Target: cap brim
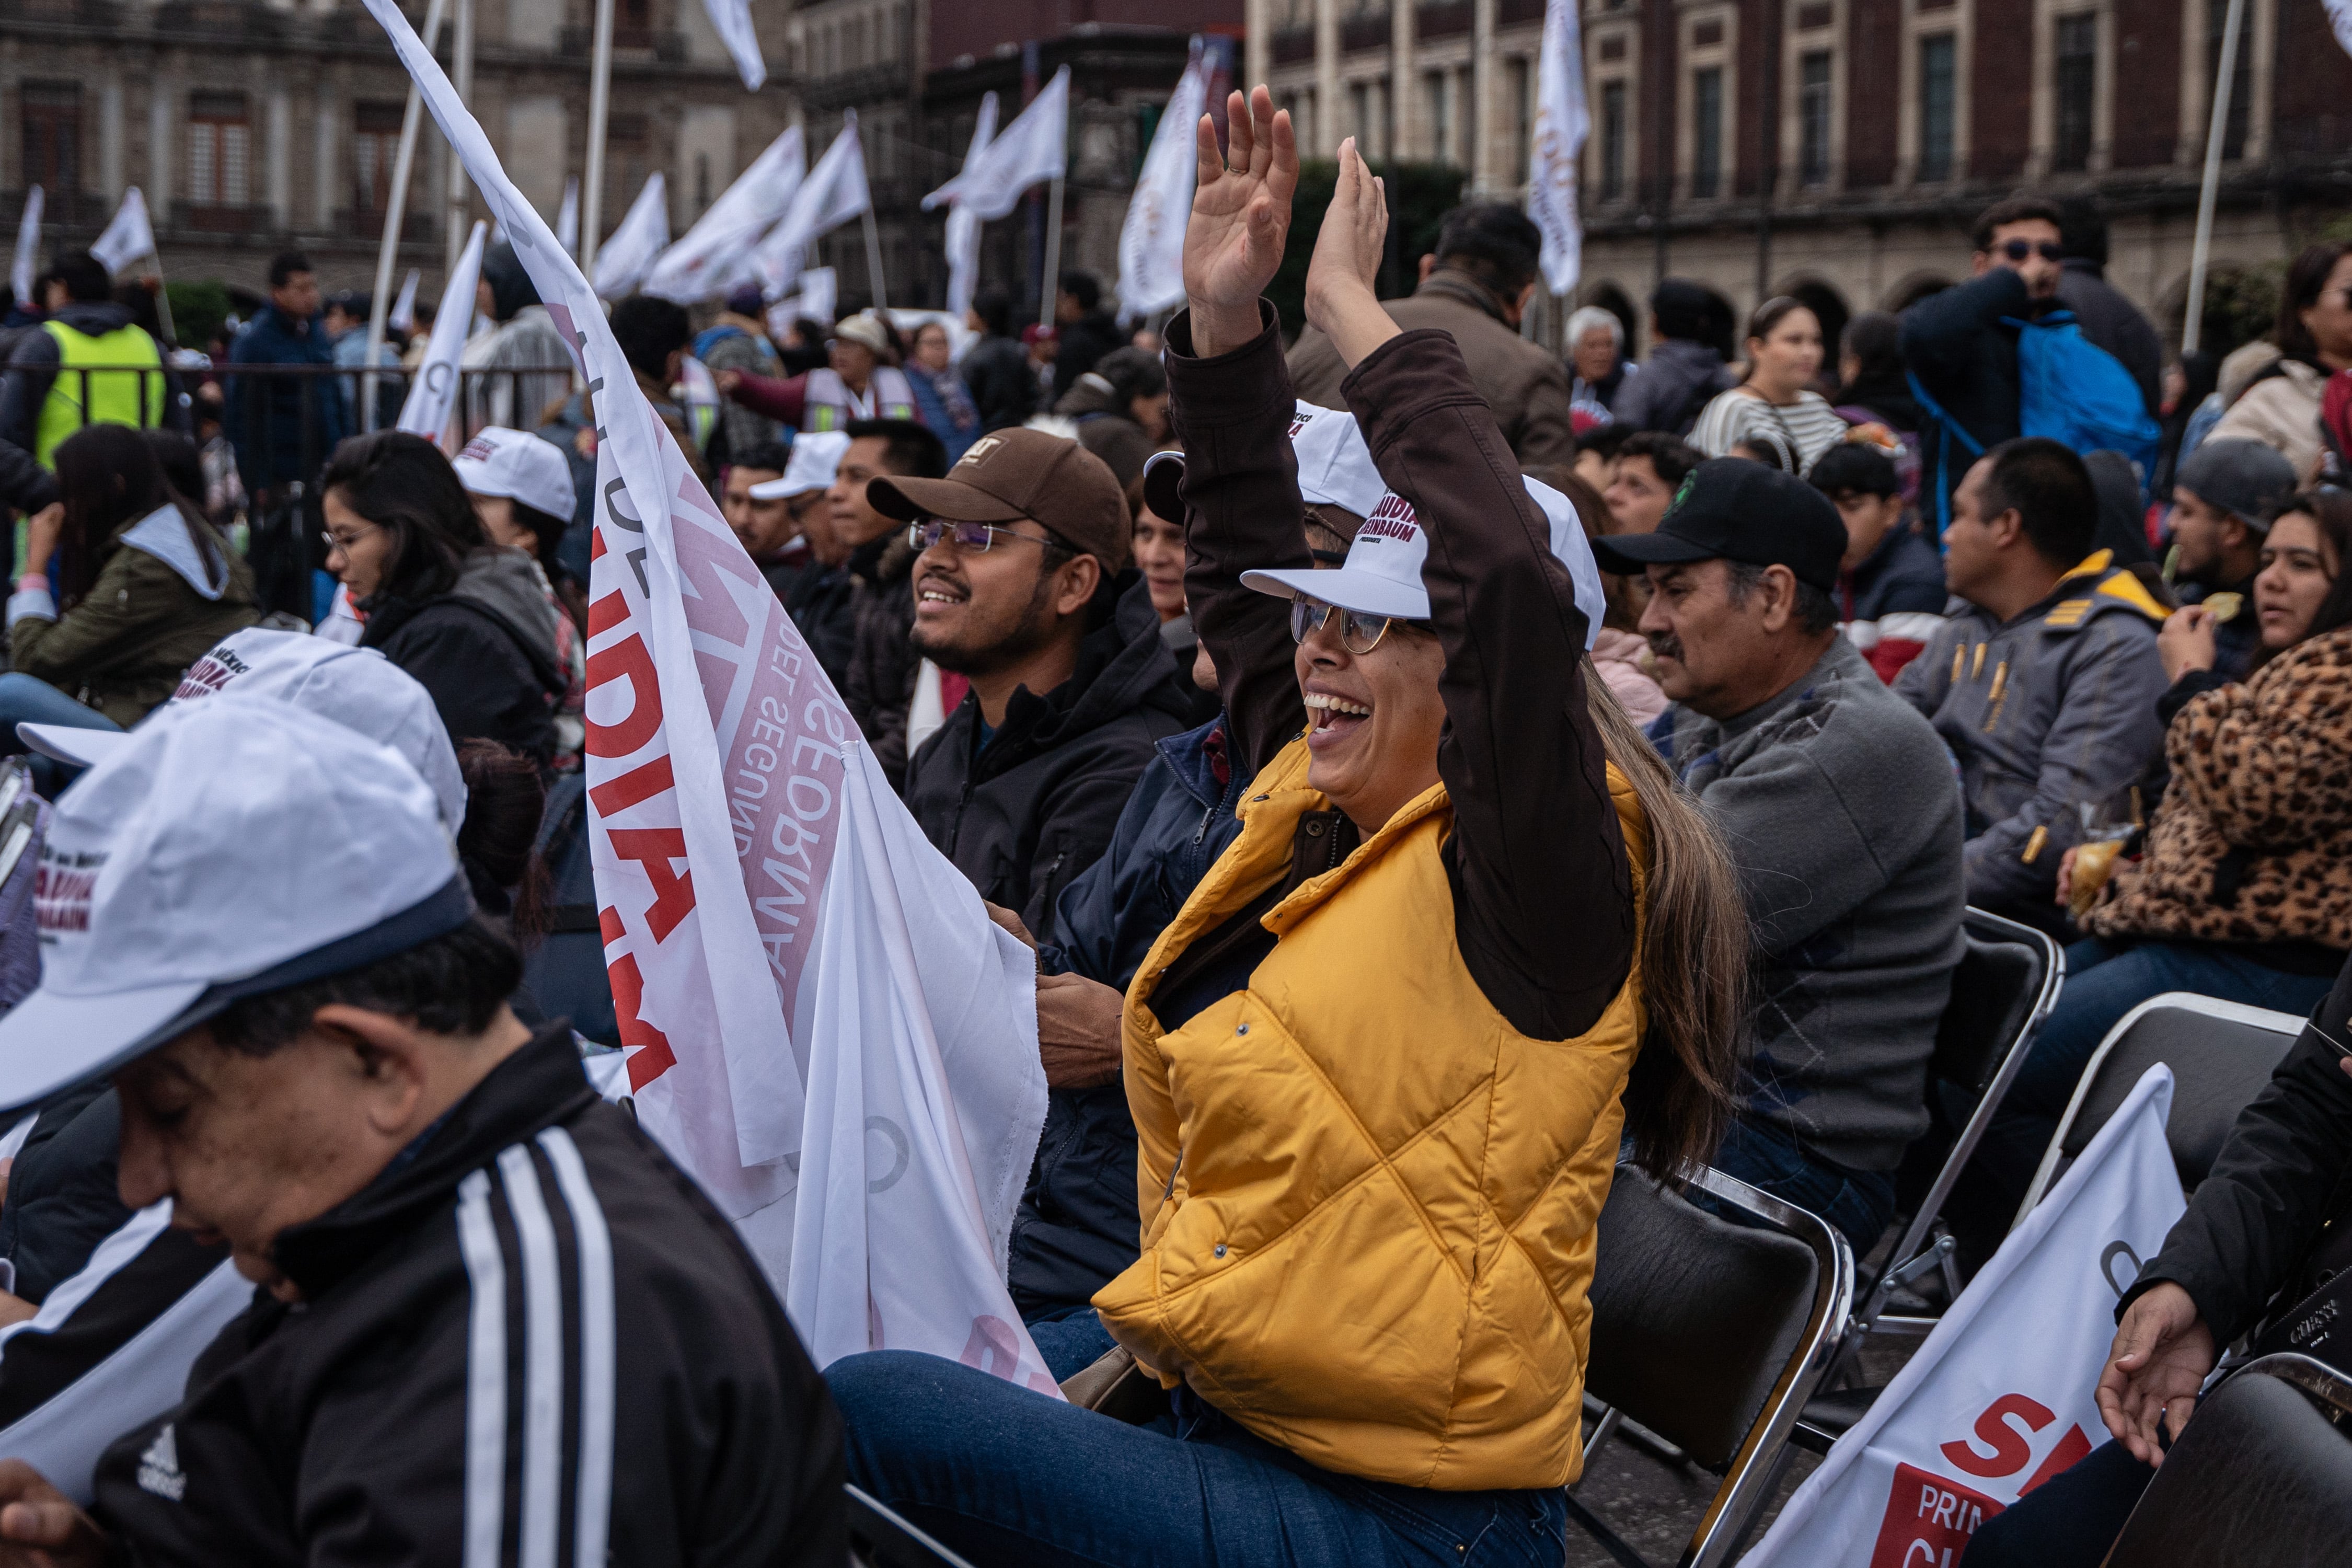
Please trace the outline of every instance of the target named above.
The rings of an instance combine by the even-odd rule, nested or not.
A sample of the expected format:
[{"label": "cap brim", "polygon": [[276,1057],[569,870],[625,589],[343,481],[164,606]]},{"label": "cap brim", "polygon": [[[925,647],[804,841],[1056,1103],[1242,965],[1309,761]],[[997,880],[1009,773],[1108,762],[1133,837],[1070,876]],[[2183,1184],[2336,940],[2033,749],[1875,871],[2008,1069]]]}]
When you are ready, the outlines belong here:
[{"label": "cap brim", "polygon": [[866,500],[877,511],[898,521],[914,522],[929,517],[955,521],[998,522],[1013,521],[1027,515],[1011,504],[971,485],[948,479],[876,478],[867,483]]},{"label": "cap brim", "polygon": [[1601,537],[1590,541],[1594,558],[1602,569],[1622,575],[1638,574],[1649,564],[1682,563],[1717,558],[1722,552],[1667,532],[1650,532]]},{"label": "cap brim", "polygon": [[95,996],[72,996],[38,987],[0,1020],[0,1110],[30,1105],[72,1085],[117,1068],[183,1031],[180,1021],[209,989],[203,982],[183,982]]},{"label": "cap brim", "polygon": [[1338,571],[1312,569],[1244,572],[1241,578],[1242,585],[1267,595],[1287,598],[1303,595],[1345,610],[1411,620],[1428,620],[1432,609],[1425,587],[1410,586],[1370,572],[1343,568]]},{"label": "cap brim", "polygon": [[17,735],[35,752],[77,767],[89,767],[113,753],[131,739],[128,732],[26,721],[16,725]]},{"label": "cap brim", "polygon": [[1158,452],[1148,458],[1143,471],[1145,502],[1150,510],[1165,521],[1181,524],[1185,519],[1180,488],[1186,472],[1185,457],[1178,451]]},{"label": "cap brim", "polygon": [[781,479],[757,483],[750,487],[748,494],[754,500],[764,500],[791,498],[824,487],[807,486],[794,486],[791,480]]}]

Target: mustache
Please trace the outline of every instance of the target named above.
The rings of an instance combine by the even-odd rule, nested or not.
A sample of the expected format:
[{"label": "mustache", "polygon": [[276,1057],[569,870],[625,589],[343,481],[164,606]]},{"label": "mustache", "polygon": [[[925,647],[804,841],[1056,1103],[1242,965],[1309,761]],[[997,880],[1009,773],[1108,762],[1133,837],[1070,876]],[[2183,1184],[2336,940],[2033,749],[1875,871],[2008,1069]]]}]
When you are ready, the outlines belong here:
[{"label": "mustache", "polygon": [[1670,658],[1680,662],[1683,658],[1683,647],[1680,638],[1670,631],[1647,634],[1646,640],[1654,656],[1662,658]]}]

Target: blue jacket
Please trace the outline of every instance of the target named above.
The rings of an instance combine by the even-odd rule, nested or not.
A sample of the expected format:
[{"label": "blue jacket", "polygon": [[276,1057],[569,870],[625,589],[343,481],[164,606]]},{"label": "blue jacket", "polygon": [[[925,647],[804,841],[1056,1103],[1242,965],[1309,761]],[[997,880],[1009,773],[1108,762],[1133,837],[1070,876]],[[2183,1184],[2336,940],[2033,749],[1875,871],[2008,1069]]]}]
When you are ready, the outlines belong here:
[{"label": "blue jacket", "polygon": [[[1198,729],[1162,739],[1119,816],[1108,850],[1065,889],[1057,902],[1052,942],[1040,946],[1040,967],[1048,973],[1076,973],[1124,991],[1156,939],[1242,826],[1234,812],[1248,778],[1243,771],[1220,783],[1211,737],[1221,746],[1225,721],[1222,715]],[[1136,1132],[1121,1082],[1083,1090],[1051,1089],[1036,1161],[1012,1233],[1009,1281],[1017,1309],[1030,1321],[1086,1305],[1096,1291],[1137,1258]]]},{"label": "blue jacket", "polygon": [[[223,429],[235,449],[241,479],[250,497],[294,482],[314,480],[341,438],[352,433],[336,377],[243,377],[231,374],[224,386]],[[268,305],[238,332],[228,352],[231,365],[331,365],[335,360],[323,330],[313,321],[296,321]]]}]

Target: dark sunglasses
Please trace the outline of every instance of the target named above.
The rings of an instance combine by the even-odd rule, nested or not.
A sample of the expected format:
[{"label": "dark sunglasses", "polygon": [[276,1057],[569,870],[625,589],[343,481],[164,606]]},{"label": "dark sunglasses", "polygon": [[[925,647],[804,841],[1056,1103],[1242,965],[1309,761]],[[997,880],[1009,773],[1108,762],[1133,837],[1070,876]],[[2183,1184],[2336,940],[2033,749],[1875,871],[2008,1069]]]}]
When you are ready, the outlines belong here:
[{"label": "dark sunglasses", "polygon": [[[1349,653],[1360,656],[1373,651],[1393,624],[1420,628],[1426,624],[1404,618],[1345,610],[1337,612],[1342,616],[1339,641]],[[1294,595],[1291,613],[1291,628],[1295,642],[1302,643],[1321,629],[1337,607],[1303,595]]]},{"label": "dark sunglasses", "polygon": [[2057,262],[2063,259],[2063,247],[2058,241],[2030,242],[2021,239],[2011,239],[2000,247],[2000,252],[2011,262],[2022,263],[2037,252],[2043,260]]}]

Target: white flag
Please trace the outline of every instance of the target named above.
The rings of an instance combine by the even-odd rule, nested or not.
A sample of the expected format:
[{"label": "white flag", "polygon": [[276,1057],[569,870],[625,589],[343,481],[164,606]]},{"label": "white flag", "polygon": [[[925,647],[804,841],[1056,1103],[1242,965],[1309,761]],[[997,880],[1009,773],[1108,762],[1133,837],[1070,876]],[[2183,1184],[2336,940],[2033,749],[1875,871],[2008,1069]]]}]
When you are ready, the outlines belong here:
[{"label": "white flag", "polygon": [[1139,318],[1182,302],[1185,296],[1182,270],[1183,239],[1198,172],[1197,125],[1205,105],[1207,62],[1196,38],[1192,55],[1158,124],[1129,204],[1120,237],[1118,292],[1123,319]]},{"label": "white flag", "polygon": [[2352,52],[2352,0],[2326,0],[2326,7],[2336,37],[2347,52]]},{"label": "white flag", "polygon": [[758,240],[784,215],[803,178],[804,156],[802,130],[796,126],[787,129],[753,161],[676,244],[664,252],[640,285],[643,291],[690,305],[720,291]]},{"label": "white flag", "polygon": [[1070,68],[1065,65],[1014,121],[991,142],[976,163],[923,198],[925,211],[950,201],[971,207],[983,222],[1007,216],[1026,188],[1042,181],[1063,178],[1066,174]]},{"label": "white flag", "polygon": [[752,253],[749,271],[759,279],[768,298],[779,296],[793,282],[816,239],[833,228],[870,210],[871,201],[855,110],[845,110],[842,129],[796,192],[792,205]]},{"label": "white flag", "polygon": [[461,382],[460,362],[472,316],[487,226],[478,220],[447,282],[425,353],[411,383],[396,423],[396,428],[446,444],[448,427]]},{"label": "white flag", "polygon": [[833,267],[807,268],[801,273],[799,297],[802,315],[829,327],[836,321],[837,298],[837,272]]},{"label": "white flag", "polygon": [[387,328],[405,333],[415,326],[415,308],[421,275],[420,269],[411,268],[407,274],[386,319]]},{"label": "white flag", "polygon": [[[593,287],[600,299],[618,300],[641,284],[663,256],[670,241],[664,173],[656,170],[649,175],[619,226],[599,247],[595,258]],[[577,255],[573,248],[566,247],[566,256]]]},{"label": "white flag", "polygon": [[519,255],[559,328],[578,348],[601,422],[587,670],[591,856],[627,1070],[641,1123],[738,1225],[820,1364],[870,1347],[927,1350],[1056,1394],[1003,1283],[1010,1227],[1044,1118],[1031,953],[991,923],[971,883],[920,837],[827,678],[644,397],[587,282],[501,171],[487,139],[392,0],[367,0],[488,205],[504,213]]},{"label": "white flag", "polygon": [[127,189],[115,215],[89,250],[91,255],[112,274],[121,272],[133,261],[158,254],[147,209],[140,188],[133,186]]},{"label": "white flag", "polygon": [[[945,247],[950,268],[945,309],[961,324],[968,311],[978,283],[981,219],[960,202],[951,205],[946,226]],[[999,111],[998,94],[990,90],[981,102],[962,170],[971,172],[993,138]]]},{"label": "white flag", "polygon": [[2151,1067],[2080,1158],[1953,1303],[1919,1351],[1788,1502],[1765,1539],[1743,1562],[1745,1568],[1848,1568],[1958,1563],[1978,1525],[2108,1440],[2094,1393],[2116,1330],[2114,1308],[2185,1209],[2178,1172],[2164,1134],[2174,1084],[2168,1068]]},{"label": "white flag", "polygon": [[1540,264],[1549,290],[1565,296],[1576,287],[1580,272],[1581,233],[1578,193],[1579,161],[1589,130],[1577,0],[1548,0],[1538,65],[1538,100],[1532,133],[1528,212],[1542,233]]},{"label": "white flag", "polygon": [[705,0],[707,15],[737,66],[745,89],[756,91],[763,85],[767,73],[750,13],[749,0]]},{"label": "white flag", "polygon": [[40,310],[45,303],[33,298],[40,233],[45,202],[44,188],[37,184],[31,186],[26,194],[13,259],[11,280],[16,305],[20,309]]},{"label": "white flag", "polygon": [[558,243],[568,256],[577,258],[579,251],[580,185],[578,176],[568,177],[560,206],[556,227]]}]

